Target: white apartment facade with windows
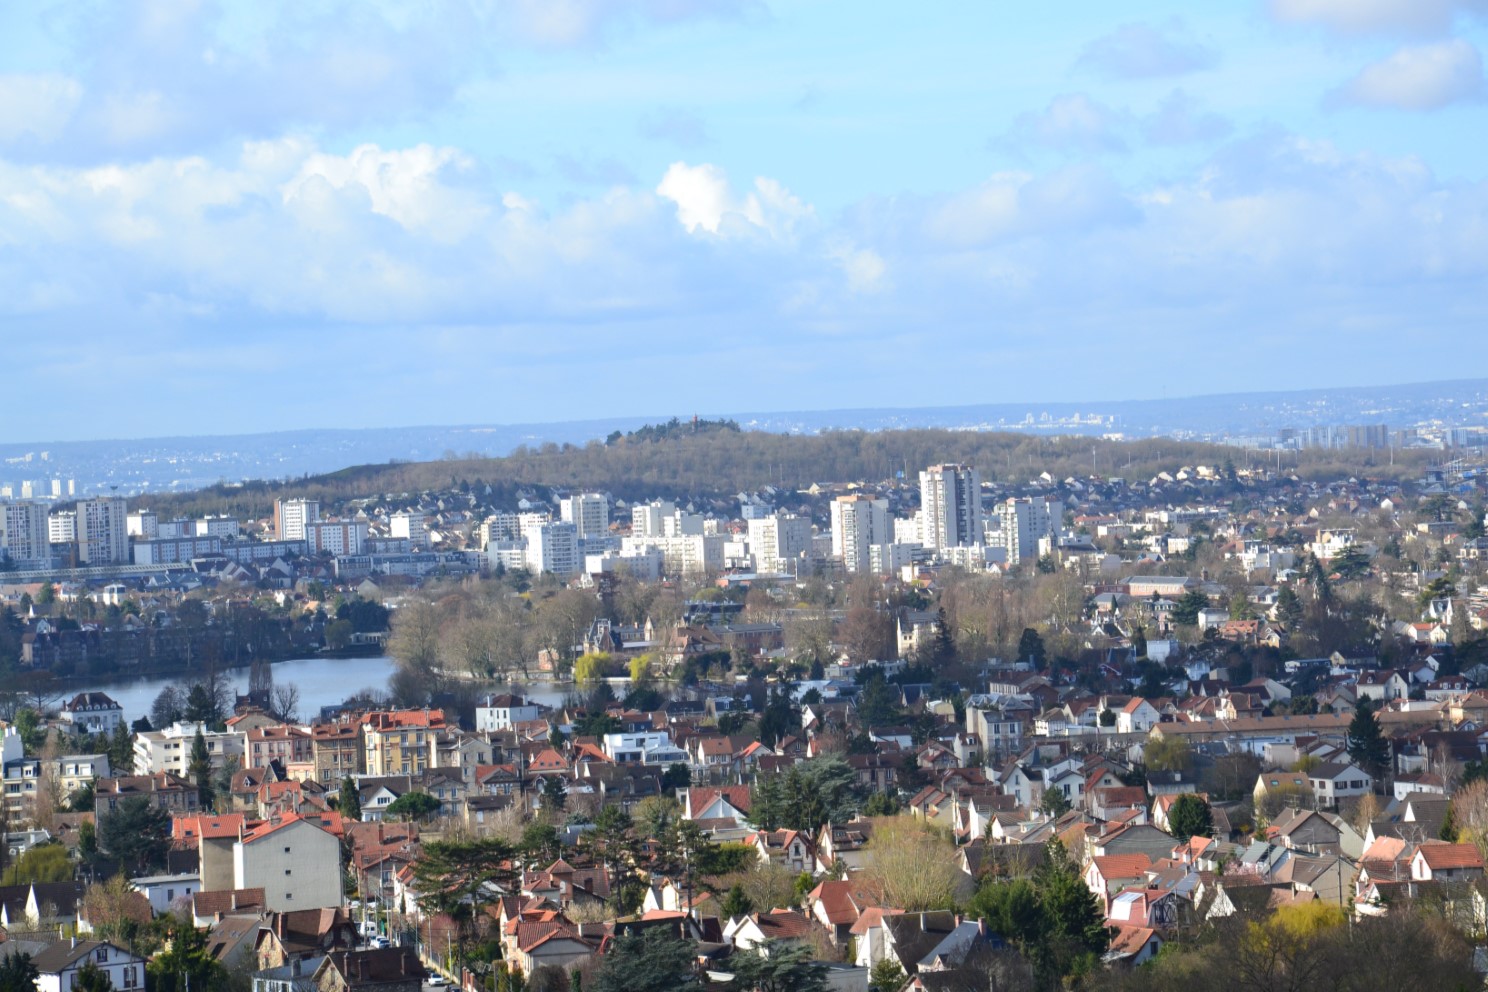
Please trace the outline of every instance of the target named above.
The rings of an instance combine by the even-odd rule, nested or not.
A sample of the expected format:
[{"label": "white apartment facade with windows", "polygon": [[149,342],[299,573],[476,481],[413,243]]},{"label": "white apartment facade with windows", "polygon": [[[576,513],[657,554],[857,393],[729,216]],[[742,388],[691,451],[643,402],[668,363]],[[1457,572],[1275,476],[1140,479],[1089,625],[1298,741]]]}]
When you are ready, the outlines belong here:
[{"label": "white apartment facade with windows", "polygon": [[794,573],[796,563],[802,555],[810,551],[812,543],[812,528],[810,519],[786,512],[777,512],[747,521],[749,547],[754,559],[756,571],[773,573]]},{"label": "white apartment facade with windows", "polygon": [[27,502],[8,502],[0,510],[0,545],[13,561],[35,561],[49,557],[51,543],[50,522],[45,505]]},{"label": "white apartment facade with windows", "polygon": [[851,574],[874,571],[870,549],[874,546],[893,543],[894,535],[889,516],[887,501],[858,494],[837,497],[830,506],[833,556],[842,561],[844,570]]},{"label": "white apartment facade with windows", "polygon": [[365,521],[314,521],[304,524],[304,537],[309,555],[328,554],[335,556],[357,555],[362,553],[369,529]]},{"label": "white apartment facade with windows", "polygon": [[214,772],[222,769],[229,758],[237,758],[241,768],[245,752],[245,742],[243,733],[233,731],[215,732],[201,723],[180,721],[161,730],[143,731],[134,735],[134,775],[148,775],[169,772],[189,780],[190,756],[197,728],[201,728]]},{"label": "white apartment facade with windows", "polygon": [[87,565],[122,564],[131,562],[127,528],[127,502],[121,497],[103,497],[89,500],[80,500],[76,505],[76,525],[79,560]]},{"label": "white apartment facade with windows", "polygon": [[536,574],[547,572],[560,576],[572,576],[578,574],[583,564],[579,556],[577,528],[571,523],[547,521],[528,526],[524,531],[526,543],[525,555],[526,567]]},{"label": "white apartment facade with windows", "polygon": [[980,474],[967,465],[945,464],[931,467],[920,473],[921,501],[920,539],[926,547],[939,548],[979,544],[983,541]]},{"label": "white apartment facade with windows", "polygon": [[584,493],[567,496],[560,501],[560,513],[561,521],[575,525],[579,539],[606,536],[609,532],[609,507],[607,498],[601,493]]},{"label": "white apartment facade with windows", "polygon": [[305,539],[305,525],[320,520],[320,505],[318,501],[305,499],[281,499],[275,501],[275,533],[279,540],[290,540],[301,541]]}]

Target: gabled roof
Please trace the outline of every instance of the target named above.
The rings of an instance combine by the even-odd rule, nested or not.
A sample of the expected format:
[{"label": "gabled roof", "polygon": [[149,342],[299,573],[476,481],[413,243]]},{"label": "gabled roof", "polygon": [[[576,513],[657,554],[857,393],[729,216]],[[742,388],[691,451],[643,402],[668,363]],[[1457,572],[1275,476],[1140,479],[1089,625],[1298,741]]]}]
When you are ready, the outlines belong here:
[{"label": "gabled roof", "polygon": [[1429,843],[1421,846],[1418,850],[1418,854],[1433,871],[1472,868],[1482,869],[1485,863],[1474,844]]}]

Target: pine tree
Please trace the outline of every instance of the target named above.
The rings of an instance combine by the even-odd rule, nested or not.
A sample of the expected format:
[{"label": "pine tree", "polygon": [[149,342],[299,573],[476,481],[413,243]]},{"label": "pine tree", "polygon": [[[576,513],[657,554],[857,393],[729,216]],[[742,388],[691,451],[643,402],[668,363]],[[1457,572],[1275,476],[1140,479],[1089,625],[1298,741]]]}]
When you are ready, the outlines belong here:
[{"label": "pine tree", "polygon": [[187,769],[188,776],[198,789],[200,806],[203,810],[212,809],[215,799],[212,781],[210,755],[202,729],[198,726],[191,747]]},{"label": "pine tree", "polygon": [[355,821],[360,821],[362,816],[359,789],[353,776],[347,775],[342,778],[339,790],[338,809],[344,819]]},{"label": "pine tree", "polygon": [[1036,629],[1030,627],[1024,629],[1020,637],[1018,648],[1018,655],[1019,661],[1028,661],[1035,670],[1042,671],[1046,666],[1046,652],[1043,640]]},{"label": "pine tree", "polygon": [[1377,780],[1391,762],[1391,748],[1383,733],[1377,718],[1362,702],[1349,726],[1347,738],[1347,753],[1352,760]]}]

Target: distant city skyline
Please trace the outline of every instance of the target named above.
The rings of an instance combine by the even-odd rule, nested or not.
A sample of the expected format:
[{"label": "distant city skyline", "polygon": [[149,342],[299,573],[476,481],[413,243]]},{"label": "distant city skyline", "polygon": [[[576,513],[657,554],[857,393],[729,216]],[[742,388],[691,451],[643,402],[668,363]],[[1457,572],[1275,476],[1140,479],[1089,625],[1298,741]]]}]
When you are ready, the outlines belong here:
[{"label": "distant city skyline", "polygon": [[1242,0],[1214,5],[1079,3],[1013,13],[1004,6],[726,0],[515,0],[490,4],[27,4],[0,11],[0,316],[8,349],[5,442],[433,424],[536,423],[693,410],[790,410],[1096,402],[1455,378],[1488,370],[1488,91],[1482,63],[1488,23],[1479,0]]}]

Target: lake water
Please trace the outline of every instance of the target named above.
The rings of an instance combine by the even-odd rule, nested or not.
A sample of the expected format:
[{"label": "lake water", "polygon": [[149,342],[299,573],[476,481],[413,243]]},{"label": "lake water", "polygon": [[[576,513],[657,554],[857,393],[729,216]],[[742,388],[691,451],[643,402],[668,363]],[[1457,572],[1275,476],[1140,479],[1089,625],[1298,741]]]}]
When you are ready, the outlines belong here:
[{"label": "lake water", "polygon": [[[275,684],[296,684],[300,694],[299,713],[302,720],[317,715],[322,707],[337,705],[364,688],[384,691],[396,664],[388,656],[351,658],[311,657],[282,661],[271,666]],[[145,678],[81,682],[63,694],[64,700],[81,691],[102,691],[120,704],[128,721],[147,714],[155,698],[166,686],[190,681],[184,676],[162,676]],[[537,702],[548,705],[561,705],[566,686],[549,682],[535,682],[530,684],[493,687],[493,691],[519,693]],[[240,694],[246,693],[249,669],[228,670],[224,675]]]}]

